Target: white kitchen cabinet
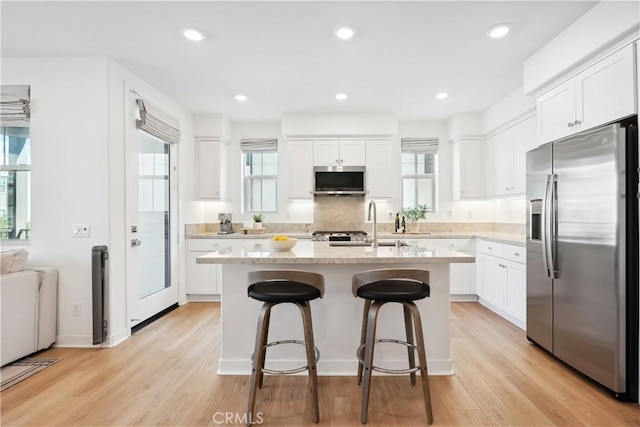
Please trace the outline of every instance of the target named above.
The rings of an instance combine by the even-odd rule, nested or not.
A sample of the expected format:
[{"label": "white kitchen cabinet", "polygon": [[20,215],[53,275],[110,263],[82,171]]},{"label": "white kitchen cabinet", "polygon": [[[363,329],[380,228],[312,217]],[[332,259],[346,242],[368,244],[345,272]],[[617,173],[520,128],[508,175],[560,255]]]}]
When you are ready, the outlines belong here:
[{"label": "white kitchen cabinet", "polygon": [[637,106],[635,100],[636,87],[634,71],[635,67],[634,45],[630,44],[595,63],[567,81],[553,88],[537,98],[538,132],[540,142],[545,143],[637,113]]},{"label": "white kitchen cabinet", "polygon": [[374,140],[366,142],[366,160],[365,165],[366,169],[366,184],[367,197],[374,198],[392,198],[394,194],[393,187],[393,181],[389,176],[389,167],[391,156],[391,140]]},{"label": "white kitchen cabinet", "polygon": [[483,160],[485,157],[485,141],[482,139],[460,139],[452,142],[452,153],[453,161],[452,174],[453,200],[477,199],[481,199],[485,197],[485,163]]},{"label": "white kitchen cabinet", "polygon": [[526,181],[526,152],[538,146],[536,134],[536,117],[530,117],[492,136],[487,143],[487,163],[492,171],[488,175],[488,196],[493,197],[500,197],[524,194]]},{"label": "white kitchen cabinet", "polygon": [[216,139],[196,139],[196,195],[197,199],[208,200],[225,200],[227,157],[227,146],[222,140]]},{"label": "white kitchen cabinet", "polygon": [[366,144],[364,140],[346,140],[342,141],[336,140],[321,140],[314,142],[314,151],[313,155],[314,161],[314,166],[364,166],[366,161],[365,150]]},{"label": "white kitchen cabinet", "polygon": [[503,264],[507,275],[506,284],[507,284],[505,289],[506,293],[504,300],[506,313],[516,319],[524,323],[526,322],[526,268],[524,264],[522,264],[511,262],[504,262]]},{"label": "white kitchen cabinet", "polygon": [[314,145],[313,141],[288,141],[287,150],[287,183],[288,187],[287,196],[290,199],[313,199],[313,163]]},{"label": "white kitchen cabinet", "polygon": [[198,264],[196,261],[197,257],[203,255],[216,251],[226,243],[223,239],[188,239],[187,243],[186,264],[187,262],[185,294],[190,295],[206,296],[214,300],[219,299],[220,289],[220,266],[216,264]]},{"label": "white kitchen cabinet", "polygon": [[525,330],[526,322],[526,283],[525,248],[511,245],[496,243],[478,239],[476,247],[477,283],[477,290],[480,303],[521,328]]},{"label": "white kitchen cabinet", "polygon": [[507,275],[500,258],[484,254],[480,257],[482,266],[482,275],[481,280],[483,284],[482,291],[482,295],[479,295],[482,301],[486,301],[498,310],[504,310],[504,298]]},{"label": "white kitchen cabinet", "polygon": [[[452,296],[452,300],[461,301],[476,301],[476,280],[475,263],[450,264],[450,293]],[[471,255],[475,254],[475,247],[473,239],[424,239],[421,241],[431,245],[439,245],[460,252]]]}]

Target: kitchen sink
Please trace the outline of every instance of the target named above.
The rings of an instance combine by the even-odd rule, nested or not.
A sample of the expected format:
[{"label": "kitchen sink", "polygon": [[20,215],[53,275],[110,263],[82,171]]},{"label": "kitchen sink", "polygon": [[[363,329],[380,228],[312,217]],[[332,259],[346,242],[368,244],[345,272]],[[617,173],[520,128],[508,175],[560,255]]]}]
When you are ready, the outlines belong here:
[{"label": "kitchen sink", "polygon": [[[335,241],[329,243],[329,246],[353,247],[370,247],[372,242],[356,241]],[[392,247],[396,246],[396,241],[379,241],[378,244],[379,247]],[[400,244],[402,246],[408,246],[407,242],[401,241]]]}]

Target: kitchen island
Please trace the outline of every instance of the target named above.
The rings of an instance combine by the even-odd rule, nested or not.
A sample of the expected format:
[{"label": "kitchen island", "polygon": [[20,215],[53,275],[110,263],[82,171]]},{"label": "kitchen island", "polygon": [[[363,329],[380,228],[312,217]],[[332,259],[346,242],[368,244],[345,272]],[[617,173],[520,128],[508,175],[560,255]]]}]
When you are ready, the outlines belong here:
[{"label": "kitchen island", "polygon": [[[356,349],[359,345],[362,316],[363,300],[354,297],[351,292],[351,279],[354,274],[365,270],[385,268],[418,268],[430,271],[431,297],[416,302],[421,313],[430,375],[452,375],[453,369],[450,348],[449,319],[449,264],[454,263],[474,263],[475,257],[422,241],[411,242],[406,247],[334,247],[325,242],[299,241],[291,251],[281,252],[272,251],[265,240],[231,240],[217,251],[197,258],[197,263],[221,265],[221,354],[218,373],[222,375],[248,375],[252,372],[250,360],[253,350],[258,314],[262,303],[247,297],[248,272],[263,269],[295,269],[321,273],[325,279],[325,296],[311,303],[315,343],[321,355],[317,370],[320,375],[355,375],[357,370]],[[303,340],[302,323],[298,308],[291,304],[283,304],[274,308],[271,315],[269,341],[292,339]],[[267,354],[267,367],[273,369],[291,369],[306,364],[303,346],[282,345],[270,348]],[[377,336],[382,338],[405,339],[401,304],[388,304],[379,313]],[[405,346],[382,344],[376,347],[376,365],[394,369],[407,367]]]}]

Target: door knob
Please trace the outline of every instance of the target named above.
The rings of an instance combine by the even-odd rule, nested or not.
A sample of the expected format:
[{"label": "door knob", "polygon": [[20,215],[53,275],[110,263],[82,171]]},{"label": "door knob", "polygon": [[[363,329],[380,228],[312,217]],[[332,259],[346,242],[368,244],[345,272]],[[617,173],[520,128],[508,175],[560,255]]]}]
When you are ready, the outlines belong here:
[{"label": "door knob", "polygon": [[132,247],[136,247],[141,245],[141,241],[137,239],[132,239],[131,241],[131,245]]}]

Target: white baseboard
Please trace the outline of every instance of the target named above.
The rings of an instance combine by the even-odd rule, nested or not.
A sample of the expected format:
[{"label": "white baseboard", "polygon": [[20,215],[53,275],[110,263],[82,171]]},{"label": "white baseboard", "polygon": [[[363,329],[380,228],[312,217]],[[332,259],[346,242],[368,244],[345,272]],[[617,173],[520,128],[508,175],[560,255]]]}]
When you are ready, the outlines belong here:
[{"label": "white baseboard", "polygon": [[116,346],[126,340],[130,335],[128,330],[125,328],[117,332],[108,336],[105,341],[97,345],[93,345],[93,335],[58,335],[53,347],[68,348],[108,348]]},{"label": "white baseboard", "polygon": [[478,296],[475,294],[451,294],[450,297],[450,301],[453,302],[478,302]]}]

